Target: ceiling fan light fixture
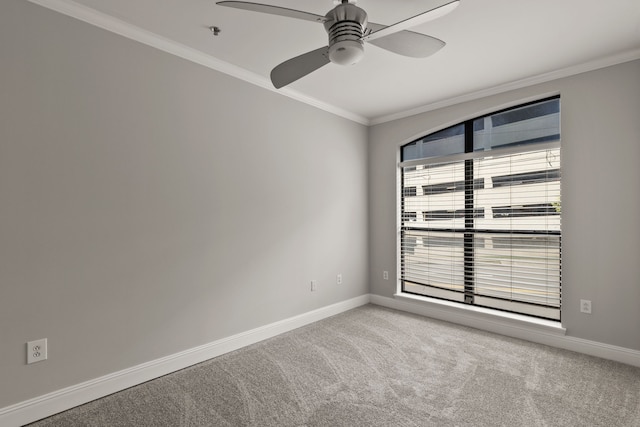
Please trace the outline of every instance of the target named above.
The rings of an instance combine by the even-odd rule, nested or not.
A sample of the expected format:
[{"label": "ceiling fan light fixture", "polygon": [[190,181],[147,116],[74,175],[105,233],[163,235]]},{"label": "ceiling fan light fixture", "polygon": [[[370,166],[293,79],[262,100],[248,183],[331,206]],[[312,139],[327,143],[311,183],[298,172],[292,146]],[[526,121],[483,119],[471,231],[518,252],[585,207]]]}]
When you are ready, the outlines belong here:
[{"label": "ceiling fan light fixture", "polygon": [[343,65],[353,65],[359,62],[364,55],[364,47],[362,42],[357,40],[343,40],[332,44],[329,48],[329,58],[332,63]]},{"label": "ceiling fan light fixture", "polygon": [[364,10],[350,3],[344,2],[326,14],[324,25],[329,37],[329,49],[328,53],[330,62],[340,65],[353,65],[360,61],[364,55],[364,43],[362,39],[368,22],[367,14]]},{"label": "ceiling fan light fixture", "polygon": [[388,51],[401,55],[414,58],[424,58],[433,54],[446,45],[443,41],[427,35],[406,30],[449,13],[459,5],[460,0],[442,0],[444,4],[394,24],[386,25],[370,23],[366,12],[354,4],[357,0],[334,0],[335,7],[324,16],[288,8],[244,1],[217,1],[218,5],[315,22],[323,24],[328,35],[328,45],[308,52],[290,59],[273,68],[270,75],[274,87],[279,88],[286,86],[330,63],[341,65],[352,65],[357,63],[364,57],[364,43],[368,42]]}]

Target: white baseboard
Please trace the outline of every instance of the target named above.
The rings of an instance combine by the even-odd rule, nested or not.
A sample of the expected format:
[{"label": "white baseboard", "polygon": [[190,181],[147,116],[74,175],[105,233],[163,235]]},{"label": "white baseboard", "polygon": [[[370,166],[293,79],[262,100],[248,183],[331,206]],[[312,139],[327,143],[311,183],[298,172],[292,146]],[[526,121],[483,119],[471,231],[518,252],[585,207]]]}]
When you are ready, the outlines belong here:
[{"label": "white baseboard", "polygon": [[0,426],[18,427],[173,372],[312,323],[369,303],[505,335],[640,367],[640,351],[610,345],[578,338],[565,336],[561,330],[555,331],[542,325],[525,325],[521,322],[491,319],[481,313],[467,312],[404,299],[383,297],[378,295],[367,294],[267,325],[169,356],[139,365],[0,409]]},{"label": "white baseboard", "polygon": [[564,330],[560,328],[553,328],[543,325],[532,323],[528,325],[524,322],[493,318],[482,313],[418,301],[413,301],[409,298],[390,298],[371,294],[370,302],[377,305],[454,323],[504,335],[554,347],[560,348],[640,367],[640,351],[564,335]]},{"label": "white baseboard", "polygon": [[370,294],[361,296],[267,325],[188,350],[88,381],[0,409],[0,426],[13,427],[21,426],[125,389],[176,371],[275,336],[340,313],[366,304],[370,302]]}]

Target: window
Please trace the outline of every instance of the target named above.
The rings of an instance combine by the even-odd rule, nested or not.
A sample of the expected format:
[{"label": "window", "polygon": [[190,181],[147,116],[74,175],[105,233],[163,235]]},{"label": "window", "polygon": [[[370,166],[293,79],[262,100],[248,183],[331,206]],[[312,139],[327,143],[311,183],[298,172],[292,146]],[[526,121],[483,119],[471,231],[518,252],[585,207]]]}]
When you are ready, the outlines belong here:
[{"label": "window", "polygon": [[422,295],[560,321],[561,297],[560,98],[554,97],[477,118],[426,136],[401,147],[400,255],[401,259],[400,279],[403,292]]},{"label": "window", "polygon": [[415,196],[417,195],[417,191],[416,187],[405,187],[404,186],[403,191],[404,196]]},{"label": "window", "polygon": [[519,173],[508,175],[492,177],[493,187],[498,187],[523,184],[531,184],[541,182],[545,182],[557,180],[559,181],[560,177],[560,172],[559,168],[554,170],[544,170],[540,171]]},{"label": "window", "polygon": [[559,215],[552,203],[543,203],[539,204],[533,204],[517,206],[493,207],[493,217],[496,218],[523,217],[540,216]]},{"label": "window", "polygon": [[[423,194],[438,194],[450,192],[461,191],[465,190],[466,183],[463,179],[462,181],[451,182],[426,185],[423,186]],[[484,178],[474,179],[474,188],[478,189],[484,187]]]},{"label": "window", "polygon": [[408,222],[409,221],[417,221],[417,212],[405,212],[404,211],[403,216],[404,221]]},{"label": "window", "polygon": [[[441,210],[429,211],[423,212],[424,217],[424,221],[443,220],[457,218],[464,218],[466,213],[465,209],[459,209],[457,210]],[[480,218],[484,217],[484,208],[474,208],[472,212],[474,218]]]}]

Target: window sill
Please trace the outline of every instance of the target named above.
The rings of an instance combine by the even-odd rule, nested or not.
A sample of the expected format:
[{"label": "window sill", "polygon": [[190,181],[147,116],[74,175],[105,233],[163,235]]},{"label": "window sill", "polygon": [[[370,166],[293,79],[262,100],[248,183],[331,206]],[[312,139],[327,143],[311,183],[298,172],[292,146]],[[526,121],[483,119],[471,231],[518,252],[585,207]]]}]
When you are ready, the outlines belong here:
[{"label": "window sill", "polygon": [[480,307],[473,306],[411,294],[401,293],[395,293],[394,298],[403,304],[404,310],[434,318],[507,335],[514,336],[514,328],[525,334],[525,336],[517,335],[526,339],[526,332],[538,332],[561,336],[566,335],[566,329],[558,322]]}]

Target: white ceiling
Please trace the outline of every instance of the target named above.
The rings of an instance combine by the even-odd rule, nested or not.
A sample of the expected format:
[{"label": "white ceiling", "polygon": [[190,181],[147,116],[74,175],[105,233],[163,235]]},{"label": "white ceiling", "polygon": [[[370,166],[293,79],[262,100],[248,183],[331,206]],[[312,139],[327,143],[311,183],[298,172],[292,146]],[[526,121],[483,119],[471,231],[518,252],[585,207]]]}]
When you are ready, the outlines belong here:
[{"label": "white ceiling", "polygon": [[[461,100],[617,63],[640,58],[640,0],[461,0],[460,6],[448,15],[412,29],[444,40],[448,44],[433,56],[422,59],[406,58],[367,44],[365,58],[357,65],[345,67],[330,64],[279,91],[362,123],[376,123]],[[42,5],[188,58],[268,88],[270,70],[283,61],[327,44],[327,37],[322,24],[218,6],[212,0],[30,0]],[[357,5],[367,11],[370,21],[388,25],[443,4],[449,0],[358,0]],[[323,15],[335,6],[333,0],[257,0],[255,1]],[[221,34],[215,38],[207,27],[220,26]]]}]

